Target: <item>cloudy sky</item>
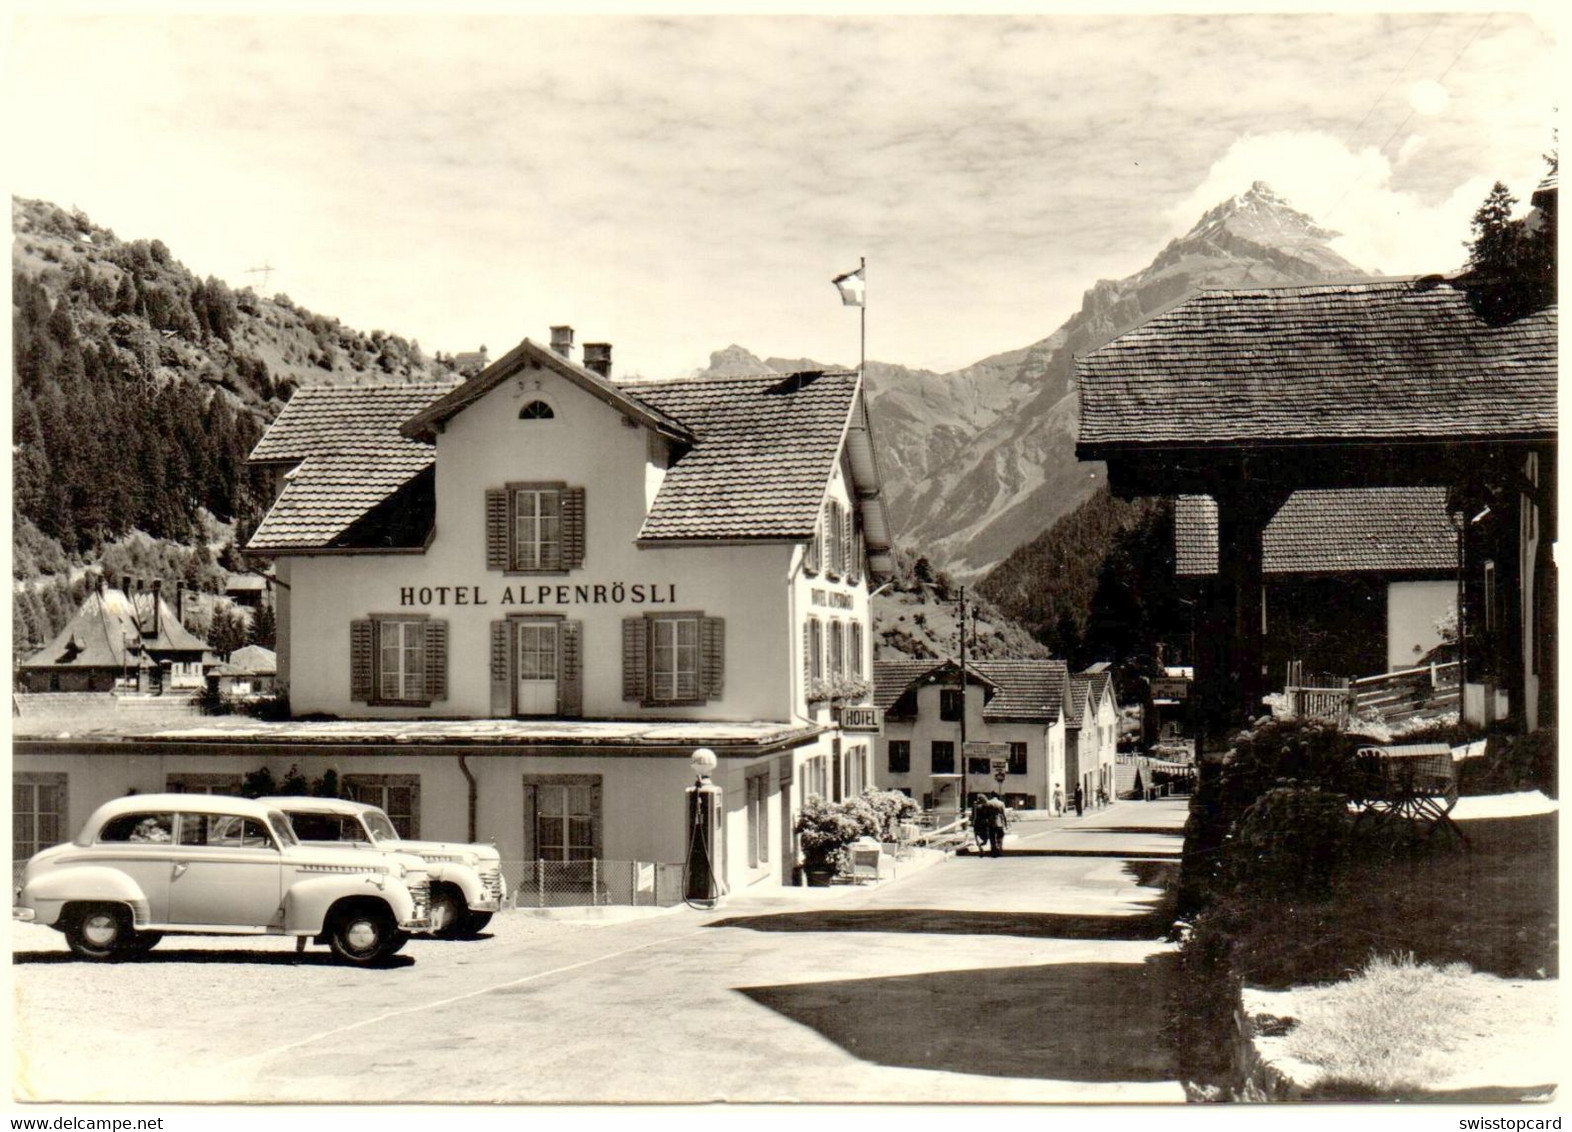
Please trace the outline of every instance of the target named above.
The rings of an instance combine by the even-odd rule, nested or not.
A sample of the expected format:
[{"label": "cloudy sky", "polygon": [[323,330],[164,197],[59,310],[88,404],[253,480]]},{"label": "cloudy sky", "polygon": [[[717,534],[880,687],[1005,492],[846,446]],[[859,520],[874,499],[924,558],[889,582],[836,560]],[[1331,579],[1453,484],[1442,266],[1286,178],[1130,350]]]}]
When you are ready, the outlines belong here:
[{"label": "cloudy sky", "polygon": [[857,312],[840,306],[829,277],[869,259],[868,356],[943,371],[1043,338],[1078,307],[1085,287],[1138,270],[1207,208],[1263,179],[1344,238],[1337,248],[1360,266],[1404,274],[1457,267],[1471,214],[1497,178],[1526,200],[1553,142],[1558,47],[1550,23],[1515,13],[1121,15],[682,17],[382,14],[371,4],[360,14],[109,14],[40,7],[13,20],[7,58],[12,192],[79,207],[123,239],[160,237],[194,271],[261,287],[250,267],[274,266],[267,288],[363,330],[382,329],[418,339],[426,350],[504,349],[566,321],[585,339],[614,342],[618,375],[673,376],[705,364],[711,351],[736,341],[760,353],[856,362]]}]

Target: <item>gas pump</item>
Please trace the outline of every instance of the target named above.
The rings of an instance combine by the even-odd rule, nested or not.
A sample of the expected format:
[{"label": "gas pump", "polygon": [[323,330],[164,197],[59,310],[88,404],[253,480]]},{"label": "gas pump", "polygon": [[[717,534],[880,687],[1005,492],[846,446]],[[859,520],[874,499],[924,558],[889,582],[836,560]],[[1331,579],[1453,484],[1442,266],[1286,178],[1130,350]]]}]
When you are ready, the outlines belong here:
[{"label": "gas pump", "polygon": [[696,776],[694,785],[685,791],[687,798],[687,846],[685,854],[684,900],[692,907],[707,910],[715,907],[724,889],[720,876],[721,823],[723,812],[722,789],[711,782],[710,775],[718,763],[717,756],[708,748],[697,749],[689,763]]}]

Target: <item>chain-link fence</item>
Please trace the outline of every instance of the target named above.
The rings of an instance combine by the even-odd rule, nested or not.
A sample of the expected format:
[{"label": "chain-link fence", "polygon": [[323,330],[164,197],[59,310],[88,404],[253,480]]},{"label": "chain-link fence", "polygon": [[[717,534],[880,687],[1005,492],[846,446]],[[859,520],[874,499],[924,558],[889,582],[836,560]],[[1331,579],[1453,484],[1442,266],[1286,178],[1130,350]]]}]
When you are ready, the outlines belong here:
[{"label": "chain-link fence", "polygon": [[576,861],[502,861],[502,868],[512,906],[521,908],[606,905],[647,906],[671,906],[683,900],[683,866],[679,863],[666,863],[591,859]]}]

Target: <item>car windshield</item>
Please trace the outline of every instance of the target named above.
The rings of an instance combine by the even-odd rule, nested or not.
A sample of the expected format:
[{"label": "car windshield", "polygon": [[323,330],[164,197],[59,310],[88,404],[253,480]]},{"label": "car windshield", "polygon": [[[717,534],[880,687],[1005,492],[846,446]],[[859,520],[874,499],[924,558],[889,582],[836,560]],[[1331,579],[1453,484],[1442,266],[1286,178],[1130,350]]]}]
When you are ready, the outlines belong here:
[{"label": "car windshield", "polygon": [[289,811],[288,817],[296,834],[301,840],[309,842],[331,842],[351,844],[369,842],[368,836],[357,819],[350,815],[329,814],[298,811]]},{"label": "car windshield", "polygon": [[300,844],[290,824],[283,814],[277,811],[268,811],[267,815],[268,823],[280,845],[285,846],[291,846]]},{"label": "car windshield", "polygon": [[380,843],[399,840],[399,835],[388,817],[380,811],[373,810],[363,813],[365,824],[373,841]]}]

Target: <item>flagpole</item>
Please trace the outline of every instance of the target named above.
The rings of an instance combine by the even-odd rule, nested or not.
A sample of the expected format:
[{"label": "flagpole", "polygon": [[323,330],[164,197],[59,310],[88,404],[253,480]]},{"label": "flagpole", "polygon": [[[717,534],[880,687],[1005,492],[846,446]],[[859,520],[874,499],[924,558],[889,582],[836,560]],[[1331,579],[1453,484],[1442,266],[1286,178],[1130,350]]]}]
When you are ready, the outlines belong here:
[{"label": "flagpole", "polygon": [[859,377],[865,378],[866,348],[866,322],[867,296],[866,261],[865,257],[859,257],[859,272],[863,280],[864,289],[863,302],[860,311],[861,335],[860,352]]}]

